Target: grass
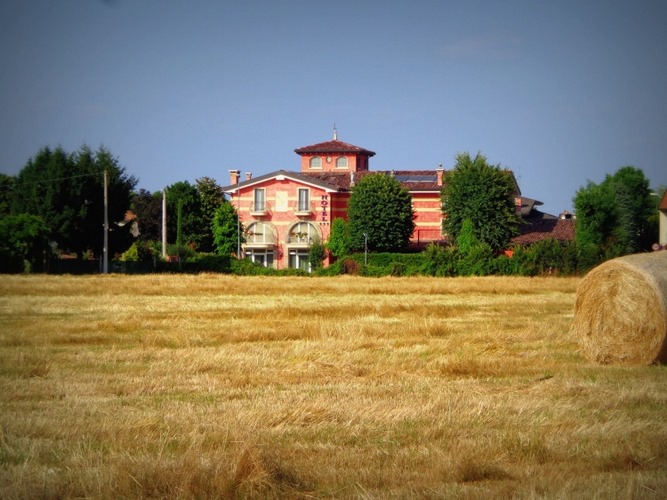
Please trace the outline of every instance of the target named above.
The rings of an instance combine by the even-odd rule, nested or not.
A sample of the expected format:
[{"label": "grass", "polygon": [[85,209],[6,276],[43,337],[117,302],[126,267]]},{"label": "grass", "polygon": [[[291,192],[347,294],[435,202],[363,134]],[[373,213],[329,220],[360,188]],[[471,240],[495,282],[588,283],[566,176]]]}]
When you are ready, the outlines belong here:
[{"label": "grass", "polygon": [[570,331],[577,278],[552,278],[277,278],[221,276],[3,276],[0,285],[0,498],[664,498],[667,494],[667,369],[663,366],[632,368],[592,365],[583,358]]}]

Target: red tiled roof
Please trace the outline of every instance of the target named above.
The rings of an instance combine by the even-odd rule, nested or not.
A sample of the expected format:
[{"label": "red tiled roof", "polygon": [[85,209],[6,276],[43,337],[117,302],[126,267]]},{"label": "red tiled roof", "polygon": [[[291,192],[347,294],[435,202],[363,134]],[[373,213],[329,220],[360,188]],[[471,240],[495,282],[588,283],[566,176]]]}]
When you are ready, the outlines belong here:
[{"label": "red tiled roof", "polygon": [[376,153],[372,151],[337,140],[332,140],[299,148],[294,150],[298,154],[323,153],[323,154],[330,153],[349,153],[360,154],[371,157],[375,155]]},{"label": "red tiled roof", "polygon": [[357,182],[362,178],[369,175],[384,174],[393,176],[405,187],[410,191],[439,191],[442,187],[437,185],[437,175],[435,170],[398,170],[396,171],[362,171],[354,172],[353,178],[349,172],[344,173],[336,172],[307,172],[301,173],[302,176],[314,178],[343,190],[349,190],[352,186],[351,181]]},{"label": "red tiled roof", "polygon": [[667,191],[666,191],[663,196],[659,205],[659,210],[667,210]]},{"label": "red tiled roof", "polygon": [[530,245],[542,240],[551,238],[560,241],[570,241],[574,240],[575,234],[575,220],[569,219],[541,219],[525,219],[527,223],[520,227],[521,233],[520,235],[512,239],[513,243],[519,245]]}]

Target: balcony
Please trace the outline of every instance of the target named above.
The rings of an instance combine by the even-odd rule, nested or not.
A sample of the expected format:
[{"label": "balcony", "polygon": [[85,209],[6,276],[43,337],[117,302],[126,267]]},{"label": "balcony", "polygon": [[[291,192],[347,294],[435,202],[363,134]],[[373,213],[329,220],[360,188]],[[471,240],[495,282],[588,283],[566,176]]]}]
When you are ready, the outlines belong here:
[{"label": "balcony", "polygon": [[312,216],[315,212],[315,208],[313,203],[308,203],[298,202],[293,205],[292,208],[296,217],[307,217]]},{"label": "balcony", "polygon": [[249,212],[251,216],[256,217],[261,217],[266,216],[270,214],[271,210],[270,204],[266,202],[262,203],[252,202],[249,206]]},{"label": "balcony", "polygon": [[307,233],[297,232],[291,232],[287,242],[290,246],[294,246],[307,247],[311,245],[313,241],[312,236]]}]

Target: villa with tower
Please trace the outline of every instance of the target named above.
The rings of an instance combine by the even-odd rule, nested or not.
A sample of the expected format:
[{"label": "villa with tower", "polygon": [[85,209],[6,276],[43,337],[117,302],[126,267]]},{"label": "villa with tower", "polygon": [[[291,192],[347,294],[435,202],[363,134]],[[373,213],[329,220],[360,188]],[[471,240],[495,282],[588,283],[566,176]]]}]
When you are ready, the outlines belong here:
[{"label": "villa with tower", "polygon": [[[415,229],[411,238],[411,247],[422,248],[432,242],[438,243],[447,241],[442,231],[441,191],[443,186],[444,169],[440,167],[432,170],[412,170],[370,171],[369,162],[376,152],[338,140],[335,128],[332,140],[294,149],[300,157],[300,171],[278,170],[255,178],[248,171],[242,180],[240,170],[230,170],[230,185],[223,188],[237,210],[245,229],[245,241],[241,250],[244,257],[262,265],[278,269],[295,268],[310,271],[309,248],[314,241],[325,242],[329,237],[332,221],[338,217],[346,219],[348,201],[355,183],[367,175],[385,174],[394,176],[410,193],[415,214]],[[518,211],[527,203],[531,212],[537,201],[523,198],[515,180],[515,197]]]}]

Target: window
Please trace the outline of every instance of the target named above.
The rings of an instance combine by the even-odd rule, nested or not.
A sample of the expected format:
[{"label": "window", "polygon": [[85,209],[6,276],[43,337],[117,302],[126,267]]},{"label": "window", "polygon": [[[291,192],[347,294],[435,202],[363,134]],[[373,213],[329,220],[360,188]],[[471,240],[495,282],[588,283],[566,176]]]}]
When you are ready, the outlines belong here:
[{"label": "window", "polygon": [[336,159],[336,168],[348,168],[348,159],[345,157],[340,157]]},{"label": "window", "polygon": [[297,212],[306,212],[310,211],[309,189],[305,188],[298,188],[298,199]]},{"label": "window", "polygon": [[265,267],[273,267],[274,257],[274,251],[270,249],[247,249],[245,252],[245,258],[257,264],[259,264]]},{"label": "window", "polygon": [[292,269],[300,269],[307,272],[311,272],[310,259],[308,250],[294,249],[289,251],[288,267]]},{"label": "window", "polygon": [[254,189],[254,197],[252,211],[261,212],[266,210],[265,195],[265,189]]},{"label": "window", "polygon": [[321,157],[312,157],[310,160],[310,168],[313,169],[317,169],[322,168],[322,162]]},{"label": "window", "polygon": [[310,245],[314,240],[319,238],[319,234],[317,228],[312,224],[308,222],[301,222],[294,225],[289,231],[287,243],[294,245]]},{"label": "window", "polygon": [[246,246],[269,245],[273,245],[275,242],[275,234],[273,228],[268,223],[258,222],[250,225],[247,229],[245,233]]}]

